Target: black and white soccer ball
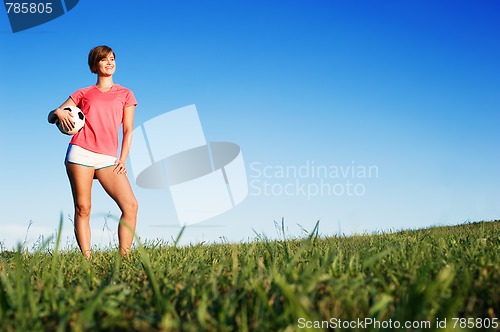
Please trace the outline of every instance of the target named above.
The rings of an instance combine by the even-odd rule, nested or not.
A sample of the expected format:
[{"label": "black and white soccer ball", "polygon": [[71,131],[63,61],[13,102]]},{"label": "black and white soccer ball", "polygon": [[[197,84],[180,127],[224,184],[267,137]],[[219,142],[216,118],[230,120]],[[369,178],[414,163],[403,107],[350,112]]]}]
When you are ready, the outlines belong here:
[{"label": "black and white soccer ball", "polygon": [[84,127],[85,123],[85,116],[81,110],[78,107],[74,106],[67,106],[62,109],[67,110],[68,110],[72,113],[73,117],[72,118],[75,124],[74,128],[72,130],[68,131],[65,130],[59,120],[56,120],[56,124],[61,133],[68,135],[73,135],[77,133]]}]

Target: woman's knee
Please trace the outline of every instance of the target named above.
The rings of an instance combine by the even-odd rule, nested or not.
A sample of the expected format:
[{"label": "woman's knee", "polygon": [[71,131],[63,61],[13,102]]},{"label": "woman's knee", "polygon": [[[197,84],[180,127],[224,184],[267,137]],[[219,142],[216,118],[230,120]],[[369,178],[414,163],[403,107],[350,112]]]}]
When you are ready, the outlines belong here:
[{"label": "woman's knee", "polygon": [[127,213],[125,214],[135,215],[133,216],[137,215],[138,211],[138,203],[136,199],[134,198],[129,201],[125,205],[122,212]]},{"label": "woman's knee", "polygon": [[138,207],[138,203],[136,199],[135,198],[131,201],[130,206],[130,208],[133,213],[136,214],[137,214],[139,206]]},{"label": "woman's knee", "polygon": [[90,216],[91,210],[91,204],[89,203],[77,203],[75,206],[75,210],[77,215],[80,217],[86,217]]}]

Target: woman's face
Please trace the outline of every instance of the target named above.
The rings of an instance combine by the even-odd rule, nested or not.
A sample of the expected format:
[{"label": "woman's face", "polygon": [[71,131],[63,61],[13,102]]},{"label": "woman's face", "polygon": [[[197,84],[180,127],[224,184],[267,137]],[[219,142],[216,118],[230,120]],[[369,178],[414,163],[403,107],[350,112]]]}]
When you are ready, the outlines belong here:
[{"label": "woman's face", "polygon": [[97,73],[100,76],[112,76],[114,73],[116,69],[115,57],[114,56],[111,52],[108,56],[100,60],[98,64]]}]

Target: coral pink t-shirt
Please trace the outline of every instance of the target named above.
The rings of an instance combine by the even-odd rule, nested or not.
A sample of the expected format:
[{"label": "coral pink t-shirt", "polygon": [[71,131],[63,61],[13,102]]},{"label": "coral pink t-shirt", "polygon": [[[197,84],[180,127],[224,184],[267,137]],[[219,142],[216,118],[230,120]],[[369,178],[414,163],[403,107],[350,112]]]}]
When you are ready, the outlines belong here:
[{"label": "coral pink t-shirt", "polygon": [[123,121],[123,111],[125,107],[138,105],[132,91],[115,83],[108,92],[101,92],[95,85],[78,90],[69,96],[82,111],[86,118],[85,125],[82,130],[73,136],[70,143],[94,152],[113,156],[117,157],[118,144],[118,135],[120,127]]}]

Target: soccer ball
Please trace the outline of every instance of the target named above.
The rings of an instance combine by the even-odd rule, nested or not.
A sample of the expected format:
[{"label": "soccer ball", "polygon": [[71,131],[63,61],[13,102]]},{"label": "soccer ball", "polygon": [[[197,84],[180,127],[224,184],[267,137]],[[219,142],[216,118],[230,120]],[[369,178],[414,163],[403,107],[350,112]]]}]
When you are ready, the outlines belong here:
[{"label": "soccer ball", "polygon": [[66,106],[63,110],[68,110],[72,113],[73,117],[74,118],[72,118],[75,124],[74,128],[72,130],[68,131],[65,130],[59,120],[56,120],[56,124],[61,133],[68,135],[73,135],[79,132],[83,127],[85,123],[85,116],[81,110],[78,107],[74,106]]}]

